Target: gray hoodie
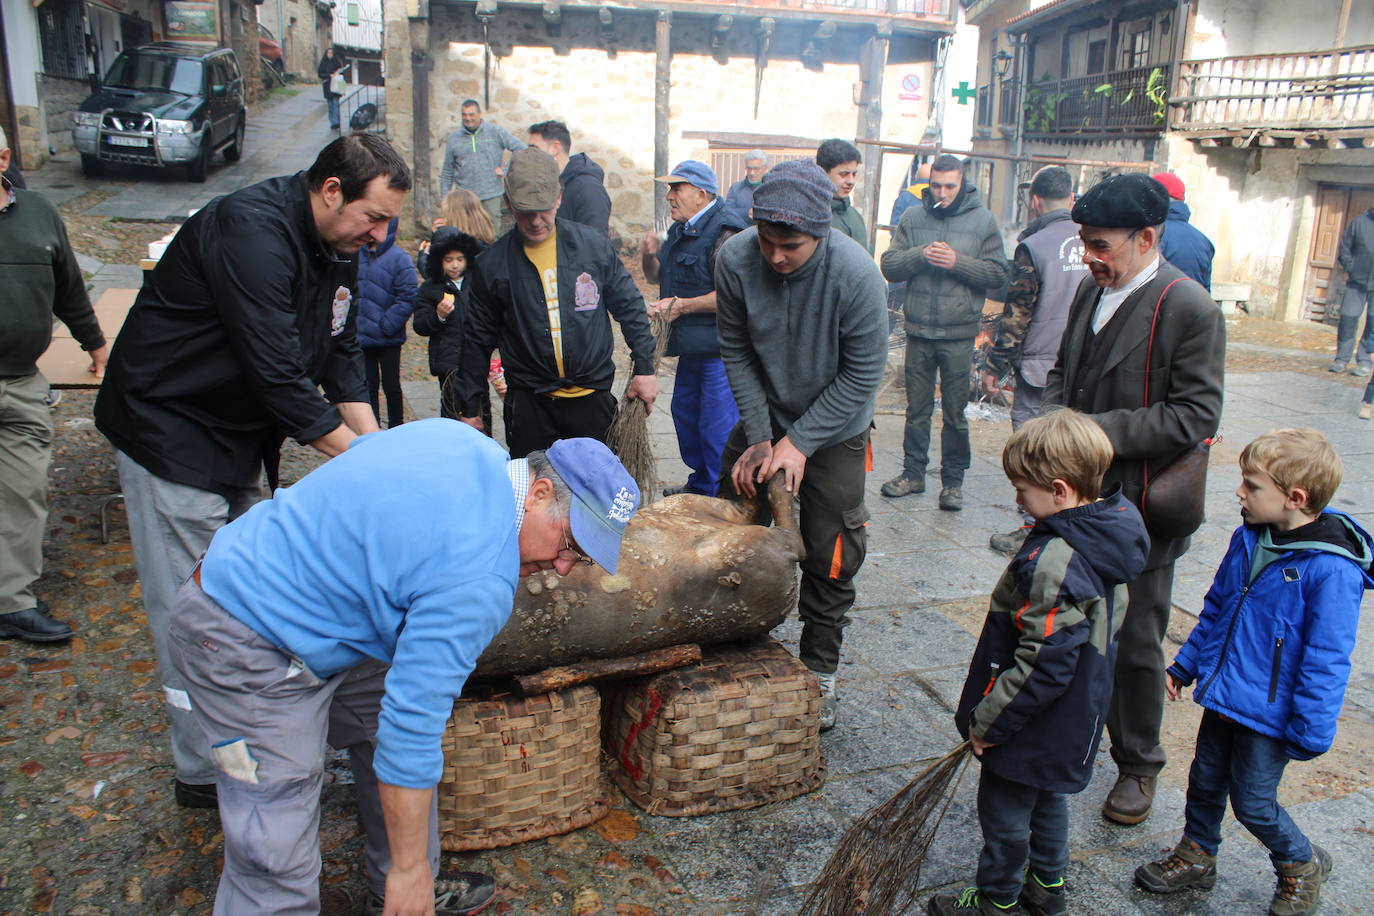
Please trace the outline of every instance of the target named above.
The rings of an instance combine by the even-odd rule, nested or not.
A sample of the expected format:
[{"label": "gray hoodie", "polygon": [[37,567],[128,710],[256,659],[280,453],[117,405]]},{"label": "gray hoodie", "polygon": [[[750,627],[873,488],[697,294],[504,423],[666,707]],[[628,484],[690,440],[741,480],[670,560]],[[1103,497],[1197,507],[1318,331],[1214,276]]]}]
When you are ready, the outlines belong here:
[{"label": "gray hoodie", "polygon": [[787,276],[774,271],[761,255],[756,228],[749,227],[726,242],[717,255],[715,273],[718,333],[721,353],[750,445],[785,435],[805,456],[856,436],[870,426],[887,356],[886,286],[867,251],[854,240],[832,230],[819,244],[809,261]]}]

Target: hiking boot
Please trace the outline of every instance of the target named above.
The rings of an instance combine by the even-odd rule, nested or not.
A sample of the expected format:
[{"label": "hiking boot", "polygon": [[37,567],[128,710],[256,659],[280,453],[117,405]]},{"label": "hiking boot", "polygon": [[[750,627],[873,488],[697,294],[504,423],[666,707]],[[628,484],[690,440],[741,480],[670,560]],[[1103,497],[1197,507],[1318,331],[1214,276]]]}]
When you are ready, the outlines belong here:
[{"label": "hiking boot", "polygon": [[1020,906],[1031,916],[1064,916],[1068,911],[1065,893],[1066,884],[1062,876],[1054,883],[1044,883],[1032,869],[1027,869],[1021,894],[1018,899]]},{"label": "hiking boot", "polygon": [[1371,414],[1374,413],[1374,404],[1361,402],[1358,413],[1359,418],[1367,420],[1371,418]]},{"label": "hiking boot", "polygon": [[1349,369],[1349,374],[1358,377],[1368,377],[1371,373],[1371,368],[1369,365],[1361,364],[1357,364]]},{"label": "hiking boot", "polygon": [[1331,858],[1325,850],[1313,844],[1313,859],[1305,862],[1280,864],[1276,866],[1278,881],[1269,912],[1270,916],[1307,916],[1316,912],[1319,904],[1320,887],[1332,868]]},{"label": "hiking boot", "polygon": [[913,477],[903,474],[883,484],[880,491],[883,496],[895,498],[902,497],[907,495],[924,493],[926,488],[924,477]]},{"label": "hiking boot", "polygon": [[1328,371],[1332,373],[1341,373],[1345,371],[1346,365],[1338,360],[1332,363],[1328,368]]},{"label": "hiking boot", "polygon": [[1023,916],[1026,912],[1017,901],[1004,905],[996,904],[985,896],[975,887],[968,887],[958,896],[945,894],[935,896],[928,903],[927,910],[930,916]]},{"label": "hiking boot", "polygon": [[1133,825],[1141,823],[1149,816],[1157,783],[1157,777],[1123,773],[1119,775],[1114,787],[1108,794],[1102,808],[1102,814],[1106,819],[1122,825]]},{"label": "hiking boot", "polygon": [[1030,525],[1024,525],[1012,531],[991,536],[989,543],[990,548],[997,552],[1007,556],[1015,556],[1019,551],[1030,531]]},{"label": "hiking boot", "polygon": [[810,672],[816,677],[821,691],[821,706],[819,718],[819,732],[826,732],[833,728],[837,722],[838,702],[836,687],[836,675],[832,673],[823,673],[814,671]]},{"label": "hiking boot", "polygon": [[958,487],[943,487],[940,493],[938,501],[938,505],[941,510],[950,511],[959,511],[963,508],[962,490]]},{"label": "hiking boot", "polygon": [[1208,854],[1194,841],[1183,838],[1167,857],[1138,867],[1134,873],[1136,884],[1144,890],[1159,894],[1168,894],[1191,889],[1212,890],[1216,879],[1215,856]]},{"label": "hiking boot", "polygon": [[[434,882],[435,899],[434,916],[470,916],[483,910],[494,898],[495,881],[489,876],[470,872],[441,872]],[[369,891],[367,909],[370,916],[380,916],[384,909],[384,897]]]}]

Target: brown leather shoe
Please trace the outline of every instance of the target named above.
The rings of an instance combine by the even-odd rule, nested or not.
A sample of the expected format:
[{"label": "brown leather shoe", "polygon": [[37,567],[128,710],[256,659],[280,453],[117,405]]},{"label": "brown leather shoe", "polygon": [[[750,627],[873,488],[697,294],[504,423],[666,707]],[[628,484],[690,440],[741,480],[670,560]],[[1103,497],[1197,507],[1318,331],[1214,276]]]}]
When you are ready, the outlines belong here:
[{"label": "brown leather shoe", "polygon": [[1119,824],[1128,825],[1139,824],[1149,816],[1155,792],[1157,781],[1157,777],[1123,773],[1119,775],[1114,787],[1108,794],[1102,808],[1102,813],[1105,818]]}]

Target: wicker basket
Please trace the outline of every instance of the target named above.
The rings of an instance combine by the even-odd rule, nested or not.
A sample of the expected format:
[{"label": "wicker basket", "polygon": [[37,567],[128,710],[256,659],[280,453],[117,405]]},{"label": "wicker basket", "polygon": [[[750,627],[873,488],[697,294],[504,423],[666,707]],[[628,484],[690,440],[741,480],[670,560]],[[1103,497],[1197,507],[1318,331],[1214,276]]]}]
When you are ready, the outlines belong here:
[{"label": "wicker basket", "polygon": [[610,788],[600,770],[600,695],[594,687],[580,686],[526,698],[501,693],[486,699],[458,699],[443,740],[444,769],[438,788],[439,830],[442,849],[451,852],[498,847],[568,832],[598,821],[609,812]]},{"label": "wicker basket", "polygon": [[744,646],[708,650],[700,666],[678,669],[634,681],[610,695],[604,741],[613,763],[611,775],[629,798],[653,815],[692,816],[755,806],[800,795],[818,788],[826,778],[819,738],[819,688],[813,675],[778,643],[770,639]]}]

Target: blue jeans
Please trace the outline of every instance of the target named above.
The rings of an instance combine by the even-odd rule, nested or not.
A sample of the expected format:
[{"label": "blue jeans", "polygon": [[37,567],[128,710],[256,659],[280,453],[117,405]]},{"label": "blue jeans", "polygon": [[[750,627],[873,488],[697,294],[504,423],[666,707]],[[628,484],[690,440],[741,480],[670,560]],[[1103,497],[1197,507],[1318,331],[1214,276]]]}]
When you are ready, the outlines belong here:
[{"label": "blue jeans", "polygon": [[1008,780],[983,767],[981,771],[977,799],[977,810],[984,841],[978,864],[976,883],[979,890],[994,902],[1004,904],[1016,901],[1023,885],[1023,871],[1028,859],[1031,868],[1042,881],[1052,884],[1062,876],[1068,864],[1068,817],[1066,796]]},{"label": "blue jeans", "polygon": [[341,96],[331,93],[326,92],[325,95],[327,106],[328,117],[331,129],[340,129],[340,110],[339,103]]},{"label": "blue jeans", "polygon": [[722,456],[726,441],[740,417],[721,358],[684,356],[679,358],[674,384],[671,409],[682,461],[692,470],[685,484],[688,492],[710,496],[716,496],[722,469]]},{"label": "blue jeans", "polygon": [[[1334,362],[1343,367],[1355,356],[1358,364],[1367,367],[1371,365],[1371,355],[1374,351],[1374,294],[1348,285],[1344,292],[1339,315],[1337,350]],[[1364,334],[1359,336],[1357,349],[1357,336],[1361,317],[1365,318]]]},{"label": "blue jeans", "polygon": [[1221,841],[1221,825],[1229,796],[1236,819],[1269,849],[1274,864],[1311,861],[1313,855],[1311,844],[1277,800],[1277,788],[1288,760],[1283,741],[1260,734],[1213,711],[1205,710],[1197,735],[1195,757],[1190,772],[1186,806],[1184,836],[1196,842],[1207,854],[1215,855]]}]

